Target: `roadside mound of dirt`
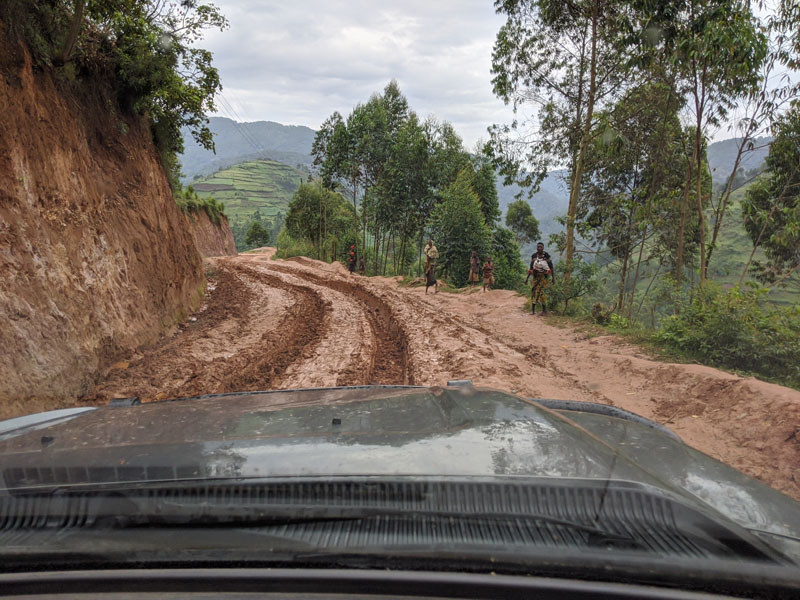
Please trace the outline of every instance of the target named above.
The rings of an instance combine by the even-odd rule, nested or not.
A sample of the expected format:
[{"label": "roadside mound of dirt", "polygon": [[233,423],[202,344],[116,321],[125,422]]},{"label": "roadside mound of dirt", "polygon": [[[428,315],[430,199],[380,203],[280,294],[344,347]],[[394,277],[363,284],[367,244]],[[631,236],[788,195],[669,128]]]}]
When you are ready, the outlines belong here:
[{"label": "roadside mound of dirt", "polygon": [[227,219],[223,216],[218,224],[213,223],[204,209],[184,215],[188,222],[188,227],[197,249],[202,257],[232,256],[237,254],[233,234]]},{"label": "roadside mound of dirt", "polygon": [[0,286],[0,406],[3,412],[34,412],[48,406],[48,400],[90,395],[99,369],[134,347],[154,342],[201,301],[205,283],[201,259],[182,214],[173,199],[145,120],[125,116],[116,110],[112,91],[102,82],[60,82],[52,71],[32,68],[30,56],[22,46],[8,39],[0,22]]}]

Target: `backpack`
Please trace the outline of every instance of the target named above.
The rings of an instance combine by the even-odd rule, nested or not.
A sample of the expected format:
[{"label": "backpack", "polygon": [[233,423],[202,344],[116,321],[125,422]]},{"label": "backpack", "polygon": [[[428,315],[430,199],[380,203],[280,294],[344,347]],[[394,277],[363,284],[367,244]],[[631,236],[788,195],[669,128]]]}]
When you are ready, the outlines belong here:
[{"label": "backpack", "polygon": [[550,269],[548,264],[546,260],[542,258],[537,258],[534,260],[533,269],[536,271],[547,273],[549,273]]}]

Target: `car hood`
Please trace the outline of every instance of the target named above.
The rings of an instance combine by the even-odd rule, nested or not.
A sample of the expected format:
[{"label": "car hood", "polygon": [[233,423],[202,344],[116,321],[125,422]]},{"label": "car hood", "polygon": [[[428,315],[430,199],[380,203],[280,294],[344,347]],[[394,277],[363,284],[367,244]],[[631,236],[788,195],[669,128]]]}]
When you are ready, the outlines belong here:
[{"label": "car hood", "polygon": [[637,482],[679,497],[697,507],[714,510],[748,529],[800,540],[800,506],[790,498],[693,449],[645,421],[583,410],[578,402],[566,409],[547,408],[554,403],[520,398],[498,391],[465,386],[454,388],[395,388],[373,387],[230,394],[122,407],[105,407],[71,416],[61,414],[52,422],[25,423],[0,434],[0,487],[10,489],[226,478],[378,476],[543,477]]}]

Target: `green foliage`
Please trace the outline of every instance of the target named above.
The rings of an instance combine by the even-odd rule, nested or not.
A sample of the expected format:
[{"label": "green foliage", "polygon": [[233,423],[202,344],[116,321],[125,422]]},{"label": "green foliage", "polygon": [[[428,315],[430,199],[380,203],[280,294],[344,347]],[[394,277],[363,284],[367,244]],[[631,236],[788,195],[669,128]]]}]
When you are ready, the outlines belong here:
[{"label": "green foliage", "polygon": [[491,163],[485,160],[481,160],[476,166],[472,184],[473,189],[477,193],[486,224],[491,227],[500,219],[501,213],[498,196],[495,171]]},{"label": "green foliage", "polygon": [[794,105],[790,111],[778,119],[775,128],[775,137],[766,160],[767,174],[755,182],[748,190],[743,203],[744,224],[753,246],[763,248],[768,261],[755,263],[755,270],[762,281],[771,282],[784,278],[800,269],[800,179],[800,106]]},{"label": "green foliage", "polygon": [[800,386],[800,306],[777,308],[764,304],[766,290],[755,288],[743,290],[736,288],[724,291],[718,286],[710,283],[696,290],[691,302],[684,306],[679,314],[664,319],[655,337],[656,341],[672,349],[708,364],[751,372],[796,387]]},{"label": "green foliage", "polygon": [[280,231],[283,227],[285,220],[282,213],[278,213],[272,222],[264,217],[258,209],[252,215],[249,220],[245,220],[239,215],[229,223],[233,234],[235,246],[239,252],[250,250],[258,246],[247,241],[247,234],[254,224],[258,224],[263,229],[267,232],[268,240],[276,240]]},{"label": "green foliage", "polygon": [[29,0],[4,0],[0,5],[0,20],[12,35],[24,40],[32,56],[34,64],[39,67],[52,66],[53,60],[69,25],[69,14],[66,3],[41,1],[34,2]]},{"label": "green foliage", "polygon": [[587,263],[579,255],[574,258],[572,265],[571,276],[568,281],[564,276],[565,272],[565,264],[561,262],[555,264],[555,281],[547,289],[548,305],[554,308],[559,308],[564,314],[575,314],[585,308],[581,303],[597,290],[599,285],[598,276],[598,266],[592,263]]},{"label": "green foliage", "polygon": [[[432,117],[422,121],[408,106],[396,83],[392,80],[381,94],[375,94],[364,104],[358,104],[346,118],[336,112],[324,121],[312,145],[314,164],[325,188],[342,190],[351,200],[357,219],[354,224],[352,241],[359,255],[366,258],[368,272],[404,272],[417,261],[413,251],[418,250],[433,209],[462,170],[468,169],[471,188],[478,193],[483,218],[494,221],[500,213],[492,168],[485,159],[475,160],[475,167],[451,124],[438,122]],[[331,246],[324,239],[322,245]]]},{"label": "green foliage", "polygon": [[[172,4],[141,0],[117,0],[128,6],[116,7],[109,15],[102,11],[94,17],[107,19],[116,41],[112,48],[121,105],[140,114],[146,114],[152,120],[155,143],[162,155],[176,155],[183,151],[181,128],[185,126],[190,129],[196,142],[207,149],[213,149],[213,141],[205,113],[214,110],[214,96],[221,88],[218,72],[212,65],[211,52],[194,46],[202,37],[203,30],[210,28],[225,29],[227,22],[213,5],[190,0]],[[173,179],[179,174],[173,172]]]},{"label": "green foliage", "polygon": [[480,202],[477,195],[471,186],[471,171],[465,168],[459,174],[455,182],[446,189],[440,203],[435,206],[429,222],[429,229],[439,252],[442,271],[455,286],[460,287],[467,283],[471,252],[476,250],[481,257],[486,256],[491,246],[491,233],[484,220]]},{"label": "green foliage", "polygon": [[520,249],[511,231],[504,228],[496,228],[492,233],[491,253],[494,263],[495,288],[518,290],[522,288],[525,271],[525,267],[520,256]]},{"label": "green foliage", "polygon": [[278,234],[276,243],[277,247],[276,257],[281,258],[289,258],[295,256],[314,256],[316,249],[310,241],[302,239],[298,239],[289,234],[285,226]]},{"label": "green foliage", "polygon": [[514,234],[515,240],[520,247],[533,242],[541,236],[538,220],[534,217],[529,203],[522,199],[518,199],[508,205],[506,216],[506,224]]},{"label": "green foliage", "polygon": [[179,188],[174,194],[175,200],[182,212],[187,213],[195,213],[201,210],[205,211],[211,221],[219,227],[222,217],[225,217],[225,203],[219,202],[212,197],[199,197],[191,185],[184,189]]},{"label": "green foliage", "polygon": [[253,221],[246,232],[245,241],[248,246],[255,247],[263,247],[269,245],[270,239],[269,231],[258,221]]},{"label": "green foliage", "polygon": [[217,71],[211,64],[211,53],[196,46],[205,29],[213,28],[224,29],[228,24],[215,6],[194,0],[167,3],[159,0],[41,0],[34,2],[9,0],[2,13],[4,22],[21,23],[13,26],[30,48],[38,65],[64,67],[64,72],[111,80],[122,110],[146,116],[151,121],[153,137],[173,189],[178,192],[179,166],[176,156],[184,149],[180,128],[188,126],[199,145],[213,150],[213,143],[205,113],[214,110],[213,96],[221,87]]},{"label": "green foliage", "polygon": [[311,256],[321,258],[328,257],[335,245],[339,251],[345,245],[350,243],[357,223],[354,208],[339,194],[331,191],[318,182],[302,183],[291,200],[286,220],[285,230],[292,240],[308,242],[314,250]]}]

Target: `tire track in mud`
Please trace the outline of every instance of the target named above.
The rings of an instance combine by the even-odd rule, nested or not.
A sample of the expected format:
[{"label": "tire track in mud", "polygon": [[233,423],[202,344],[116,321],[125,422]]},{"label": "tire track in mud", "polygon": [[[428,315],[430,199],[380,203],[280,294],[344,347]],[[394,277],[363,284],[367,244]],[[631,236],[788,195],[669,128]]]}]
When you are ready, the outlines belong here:
[{"label": "tire track in mud", "polygon": [[375,341],[375,350],[371,357],[364,383],[369,384],[377,384],[414,385],[414,378],[409,357],[407,335],[395,317],[389,304],[356,283],[344,281],[333,276],[326,278],[301,268],[297,269],[281,265],[270,263],[267,268],[289,275],[301,278],[336,291],[353,299],[361,305],[366,316]]},{"label": "tire track in mud", "polygon": [[[178,334],[143,352],[142,356],[119,369],[112,369],[99,381],[93,398],[87,399],[90,403],[102,402],[115,395],[138,396],[145,402],[154,400],[220,393],[263,390],[277,387],[289,367],[309,354],[326,333],[331,309],[319,295],[306,287],[285,282],[277,275],[271,275],[221,258],[215,265],[215,290],[208,296],[206,308]],[[292,299],[292,309],[279,308],[270,322],[258,322],[259,311],[268,310],[274,301],[259,301],[259,288],[279,289]],[[198,356],[198,349],[205,353]]]},{"label": "tire track in mud", "polygon": [[292,295],[296,301],[292,309],[275,328],[267,331],[262,335],[258,350],[246,352],[237,356],[232,360],[238,368],[224,379],[224,391],[256,391],[276,388],[287,368],[305,356],[309,355],[325,334],[328,327],[327,323],[331,309],[318,294],[309,288],[287,282],[279,277],[254,268],[227,263],[227,267],[243,276],[255,279],[269,286],[281,289]]}]

